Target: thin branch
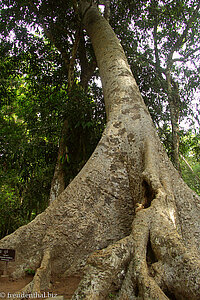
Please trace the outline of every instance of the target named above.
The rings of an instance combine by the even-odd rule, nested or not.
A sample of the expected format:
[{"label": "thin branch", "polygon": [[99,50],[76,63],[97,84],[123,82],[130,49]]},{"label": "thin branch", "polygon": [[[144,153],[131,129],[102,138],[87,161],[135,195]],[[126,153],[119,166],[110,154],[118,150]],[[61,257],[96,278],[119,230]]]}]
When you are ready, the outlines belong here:
[{"label": "thin branch", "polygon": [[198,181],[200,182],[200,179],[198,175],[194,173],[193,169],[192,168],[189,163],[181,153],[180,155],[182,159],[193,174]]},{"label": "thin branch", "polygon": [[97,65],[95,58],[89,64],[87,57],[85,46],[85,42],[83,32],[82,32],[80,41],[79,46],[79,55],[81,70],[81,81],[80,83],[84,90],[86,90],[88,82],[94,73],[95,69],[96,69]]},{"label": "thin branch", "polygon": [[157,1],[153,1],[155,14],[154,15],[154,28],[153,32],[154,46],[155,59],[156,63],[156,67],[160,72],[159,68],[160,70],[160,62],[158,48],[157,33],[158,23],[157,12],[158,14],[156,7],[157,9],[157,3],[158,5]]},{"label": "thin branch", "polygon": [[154,49],[156,62],[156,66],[159,67],[160,65],[159,55],[158,53],[158,49],[157,45],[158,47],[157,38],[157,26],[158,26],[157,22],[157,18],[155,18],[154,29],[153,33],[154,43]]},{"label": "thin branch", "polygon": [[56,40],[51,30],[46,27],[46,25],[37,8],[33,2],[32,0],[29,0],[29,3],[36,15],[43,28],[44,32],[46,35],[59,51],[61,54],[63,58],[65,65],[65,66],[68,71],[69,61],[69,57],[66,51],[63,50],[61,46]]},{"label": "thin branch", "polygon": [[68,79],[68,87],[69,91],[70,91],[73,85],[74,75],[74,67],[75,61],[77,54],[78,49],[80,40],[80,26],[76,32],[75,37],[75,39],[71,53],[71,58],[69,62]]},{"label": "thin branch", "polygon": [[180,48],[185,42],[185,40],[187,36],[189,30],[198,13],[200,6],[200,0],[193,14],[188,21],[187,25],[185,29],[182,34],[176,42],[172,48],[168,56],[167,62],[171,65],[172,57],[174,52]]},{"label": "thin branch", "polygon": [[79,13],[77,0],[73,0],[73,8],[76,15],[79,16]]},{"label": "thin branch", "polygon": [[200,49],[200,47],[197,48],[193,50],[189,51],[188,52],[184,57],[180,58],[172,59],[171,61],[173,62],[171,63],[179,61],[184,62],[192,55],[196,53],[195,52],[199,51]]},{"label": "thin branch", "polygon": [[104,3],[105,7],[104,14],[105,19],[109,22],[110,16],[110,0],[105,0],[105,5]]}]

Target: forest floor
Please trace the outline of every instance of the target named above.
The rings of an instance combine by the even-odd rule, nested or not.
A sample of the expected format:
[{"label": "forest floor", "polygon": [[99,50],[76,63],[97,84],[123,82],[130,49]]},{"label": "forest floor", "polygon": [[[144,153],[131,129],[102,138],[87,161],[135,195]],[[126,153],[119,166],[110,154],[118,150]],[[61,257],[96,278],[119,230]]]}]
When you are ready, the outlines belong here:
[{"label": "forest floor", "polygon": [[[51,287],[48,291],[42,292],[40,296],[38,298],[37,295],[32,295],[35,297],[26,299],[45,299],[49,297],[64,296],[64,299],[71,299],[71,298],[79,283],[81,279],[81,277],[77,276],[71,276],[66,278],[62,278],[56,277],[52,278],[51,283],[52,283]],[[0,298],[5,298],[7,297],[11,299],[15,296],[11,296],[15,293],[20,294],[19,291],[32,280],[32,276],[25,276],[27,277],[16,280],[12,280],[7,278],[1,278],[0,276]]]}]

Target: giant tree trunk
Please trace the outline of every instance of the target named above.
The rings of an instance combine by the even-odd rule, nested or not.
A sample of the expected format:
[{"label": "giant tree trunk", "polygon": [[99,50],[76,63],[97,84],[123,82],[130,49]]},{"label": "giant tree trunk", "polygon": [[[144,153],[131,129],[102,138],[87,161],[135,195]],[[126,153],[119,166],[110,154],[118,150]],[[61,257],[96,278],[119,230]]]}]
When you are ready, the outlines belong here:
[{"label": "giant tree trunk", "polygon": [[[109,293],[116,291],[118,299],[200,299],[200,277],[199,268],[200,226],[199,228],[200,202],[198,196],[188,188],[172,165],[163,149],[144,103],[126,60],[123,50],[113,31],[105,19],[101,17],[95,7],[91,6],[84,14],[84,23],[93,45],[101,75],[108,119],[107,126],[103,135],[94,153],[81,171],[64,191],[43,213],[39,215],[29,224],[20,228],[15,232],[1,240],[0,248],[11,248],[16,249],[16,262],[10,266],[9,272],[15,277],[22,276],[27,268],[36,269],[36,274],[33,280],[24,290],[28,291],[39,291],[48,287],[51,274],[56,272],[70,274],[83,270],[86,261],[85,275],[72,299],[107,299]],[[83,2],[83,10],[87,6],[87,2]]]}]

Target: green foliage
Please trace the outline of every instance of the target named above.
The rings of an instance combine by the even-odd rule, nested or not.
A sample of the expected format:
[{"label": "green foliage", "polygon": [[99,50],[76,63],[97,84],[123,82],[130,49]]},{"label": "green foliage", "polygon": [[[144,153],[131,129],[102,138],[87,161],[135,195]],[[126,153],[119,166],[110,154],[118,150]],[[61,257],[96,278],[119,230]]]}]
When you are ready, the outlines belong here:
[{"label": "green foliage", "polygon": [[26,274],[29,275],[33,275],[31,276],[35,275],[35,270],[33,270],[29,268],[25,270]]},{"label": "green foliage", "polygon": [[182,131],[180,137],[181,137],[180,142],[180,150],[183,155],[188,157],[189,156],[193,156],[196,161],[200,161],[200,133],[196,131],[191,130],[185,131],[187,132]]},{"label": "green foliage", "polygon": [[[197,99],[196,107],[193,109],[193,100],[198,97],[200,83],[199,78],[199,23],[199,13],[194,13],[198,5],[198,1],[162,1],[151,1],[111,1],[111,11],[113,11],[111,18],[111,23],[123,45],[127,57],[135,78],[157,129],[168,150],[171,155],[172,141],[170,125],[171,119],[168,98],[166,75],[166,68],[172,58],[171,77],[178,83],[180,97],[178,105],[179,107],[179,121],[186,120],[190,121],[190,126],[199,121],[199,104]],[[189,29],[183,38],[181,39],[183,33],[188,27]],[[170,57],[172,49],[174,51],[171,59]],[[194,14],[191,24],[190,17]]]},{"label": "green foliage", "polygon": [[59,56],[51,46],[40,41],[41,54],[37,53],[35,47],[39,45],[36,37],[36,45],[31,44],[31,51],[27,50],[19,56],[15,56],[6,43],[1,45],[2,55],[0,66],[3,76],[0,85],[1,96],[0,119],[0,192],[1,196],[0,229],[0,237],[10,233],[30,221],[47,207],[52,179],[57,158],[59,141],[64,120],[68,118],[69,131],[66,137],[67,153],[61,158],[66,175],[66,185],[70,182],[87,160],[94,149],[101,135],[105,121],[104,107],[98,97],[98,102],[92,94],[98,89],[95,84],[86,94],[79,86],[77,81],[69,96],[67,90],[67,82]]},{"label": "green foliage", "polygon": [[193,190],[198,194],[200,195],[200,134],[196,132],[195,133],[190,130],[184,134],[182,133],[181,137],[180,150],[182,154],[181,161],[182,176],[184,180],[192,190]]},{"label": "green foliage", "polygon": [[[45,141],[45,139],[36,131],[32,134],[27,129],[26,123],[22,122],[22,119],[17,119],[17,110],[15,110],[14,118],[9,107],[6,114],[1,115],[0,138],[0,184],[1,202],[0,233],[1,237],[11,232],[20,226],[32,220],[35,215],[40,212],[43,211],[47,204],[49,190],[54,167],[53,156],[55,160],[57,152],[57,147],[54,145],[54,152],[51,147],[51,143]],[[4,111],[5,107],[0,111]]]},{"label": "green foliage", "polygon": [[117,296],[111,293],[110,292],[108,296],[110,300],[111,299],[113,299]]},{"label": "green foliage", "polygon": [[183,160],[181,161],[182,177],[184,180],[192,190],[194,190],[200,197],[200,163],[196,161],[194,157],[188,157],[187,159],[187,163],[189,164],[192,169],[192,170],[189,168],[187,164]]},{"label": "green foliage", "polygon": [[68,100],[65,105],[65,112],[64,117],[68,123],[68,132],[65,138],[65,142],[67,149],[62,158],[66,179],[66,185],[74,178],[83,166],[87,161],[94,150],[99,140],[104,129],[105,119],[105,115],[104,106],[98,105],[98,103],[92,95],[92,89],[86,93],[78,84],[73,87]]},{"label": "green foliage", "polygon": [[[31,53],[23,53],[19,56],[15,56],[9,43],[2,43],[0,44],[1,55],[0,67],[2,76],[0,83],[0,195],[0,204],[1,208],[0,215],[0,237],[10,233],[20,226],[29,222],[39,213],[43,211],[47,205],[50,187],[57,155],[59,135],[62,125],[58,123],[62,112],[56,107],[63,104],[63,91],[54,85],[47,85],[45,80],[39,84],[38,78],[34,78],[34,68],[30,65],[29,60]],[[29,70],[29,75],[22,73]],[[40,73],[37,69],[38,77],[43,71]]]},{"label": "green foliage", "polygon": [[1,186],[0,193],[0,204],[1,208],[0,213],[0,237],[2,237],[10,233],[26,222],[26,219],[23,214],[21,208],[21,204],[18,197],[17,196],[14,188],[12,189],[10,185],[6,182]]}]

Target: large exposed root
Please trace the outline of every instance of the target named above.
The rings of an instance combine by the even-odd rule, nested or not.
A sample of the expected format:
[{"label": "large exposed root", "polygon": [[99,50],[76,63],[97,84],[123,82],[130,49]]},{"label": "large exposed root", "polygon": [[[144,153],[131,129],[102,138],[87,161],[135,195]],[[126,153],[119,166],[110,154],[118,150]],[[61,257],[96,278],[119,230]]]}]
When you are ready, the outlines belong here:
[{"label": "large exposed root", "polygon": [[107,296],[110,291],[117,290],[121,285],[127,267],[129,263],[133,247],[133,241],[131,236],[129,236],[104,249],[98,251],[92,254],[89,258],[85,276],[81,282],[72,299],[103,299]]},{"label": "large exposed root", "polygon": [[148,138],[145,140],[144,163],[144,171],[142,175],[146,185],[147,192],[145,195],[143,205],[144,209],[137,212],[132,227],[132,234],[134,241],[134,248],[132,260],[117,299],[138,299],[138,297],[142,297],[142,299],[168,299],[155,280],[154,280],[149,271],[149,264],[158,260],[154,257],[154,253],[148,253],[149,246],[152,252],[150,236],[154,207],[159,202],[163,203],[166,196],[159,178],[158,172],[155,166],[154,153],[154,148]]},{"label": "large exposed root", "polygon": [[[147,191],[142,199],[136,205],[136,214],[132,226],[132,230],[131,235],[107,248],[93,254],[89,259],[87,272],[81,284],[72,299],[108,299],[108,295],[114,291],[113,286],[115,285],[116,297],[121,300],[144,299],[157,299],[161,300],[174,299],[186,299],[195,300],[200,299],[200,263],[197,255],[196,248],[187,247],[183,244],[179,226],[178,218],[176,214],[176,204],[168,174],[164,174],[156,165],[159,161],[154,158],[154,153],[158,153],[150,141],[146,139],[145,149],[144,170],[142,175]],[[118,282],[119,274],[123,274]],[[118,258],[116,261],[116,248]]]},{"label": "large exposed root", "polygon": [[[145,169],[143,173],[143,177],[150,187],[149,188],[156,197],[152,201],[150,196],[151,203],[146,204],[148,208],[142,210],[137,213],[134,221],[132,233],[134,240],[134,246],[133,257],[118,297],[120,299],[156,299],[192,299],[200,299],[200,273],[199,275],[200,263],[197,255],[196,249],[187,248],[183,245],[182,238],[178,232],[179,226],[177,218],[172,212],[176,212],[176,205],[170,184],[170,180],[160,180],[162,177],[162,172],[158,173],[156,165],[159,161],[154,158],[154,154],[159,152],[154,150],[154,146],[147,139],[145,157]],[[150,250],[152,251],[148,251],[148,243]],[[169,177],[165,175],[165,178]]]},{"label": "large exposed root", "polygon": [[22,292],[27,293],[35,293],[33,292],[42,293],[40,292],[47,289],[50,287],[51,269],[51,253],[49,249],[46,249],[44,253],[41,265],[37,270],[35,274],[34,278],[27,286],[22,289]]},{"label": "large exposed root", "polygon": [[[162,288],[168,292],[169,292],[179,299],[200,299],[200,263],[198,255],[195,248],[185,247],[182,241],[182,237],[178,233],[176,229],[175,224],[167,218],[167,214],[163,214],[163,209],[161,213],[161,207],[157,206],[154,211],[154,219],[158,214],[161,222],[155,221],[151,226],[151,241],[153,250],[156,256],[161,263],[162,261],[163,277],[163,281]],[[162,226],[162,233],[159,229],[160,223]],[[151,267],[154,268],[156,275],[156,265]]]}]

